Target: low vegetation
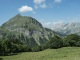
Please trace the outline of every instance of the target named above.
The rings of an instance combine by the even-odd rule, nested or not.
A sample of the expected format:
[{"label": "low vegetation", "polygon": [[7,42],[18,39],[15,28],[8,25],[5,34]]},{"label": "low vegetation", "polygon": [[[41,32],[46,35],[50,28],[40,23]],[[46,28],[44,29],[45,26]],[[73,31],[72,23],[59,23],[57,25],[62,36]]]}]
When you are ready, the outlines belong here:
[{"label": "low vegetation", "polygon": [[19,39],[11,40],[7,39],[3,40],[0,40],[0,55],[11,55],[15,53],[26,52],[35,52],[42,51],[46,49],[57,49],[63,47],[80,47],[80,36],[79,36],[75,34],[72,34],[68,35],[62,38],[61,37],[56,35],[49,40],[51,41],[49,41],[45,44],[40,46],[30,47],[27,45],[25,45],[18,40]]}]

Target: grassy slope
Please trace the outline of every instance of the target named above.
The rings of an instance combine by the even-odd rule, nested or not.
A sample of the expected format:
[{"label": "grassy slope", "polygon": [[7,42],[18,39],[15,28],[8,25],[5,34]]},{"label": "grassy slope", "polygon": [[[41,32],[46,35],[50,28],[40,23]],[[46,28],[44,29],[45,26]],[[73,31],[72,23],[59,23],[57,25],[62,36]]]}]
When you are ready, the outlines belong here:
[{"label": "grassy slope", "polygon": [[0,56],[0,58],[3,58],[3,60],[80,60],[80,48],[78,47],[66,47],[68,48],[55,49],[49,49],[39,52],[31,52],[21,53],[17,55],[9,56]]}]

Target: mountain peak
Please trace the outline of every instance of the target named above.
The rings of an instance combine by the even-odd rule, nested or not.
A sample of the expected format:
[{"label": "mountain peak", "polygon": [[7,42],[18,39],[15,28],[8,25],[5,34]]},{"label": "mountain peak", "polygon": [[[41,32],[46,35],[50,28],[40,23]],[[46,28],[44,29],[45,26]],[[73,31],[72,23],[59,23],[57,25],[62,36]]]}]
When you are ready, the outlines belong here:
[{"label": "mountain peak", "polygon": [[34,18],[27,16],[22,16],[19,14],[18,14],[12,18],[4,24],[2,25],[4,28],[7,27],[6,29],[10,29],[11,30],[20,28],[25,27],[26,28],[30,28],[36,30],[37,29],[38,30],[42,29],[42,24],[40,23]]},{"label": "mountain peak", "polygon": [[19,14],[17,14],[16,17],[21,17],[21,15]]}]

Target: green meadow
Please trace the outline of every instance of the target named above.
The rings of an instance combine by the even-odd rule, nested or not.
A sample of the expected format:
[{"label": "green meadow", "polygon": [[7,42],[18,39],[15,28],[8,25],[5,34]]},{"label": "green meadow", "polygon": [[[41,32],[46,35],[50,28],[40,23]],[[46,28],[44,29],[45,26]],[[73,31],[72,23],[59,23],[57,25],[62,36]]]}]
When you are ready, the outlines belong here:
[{"label": "green meadow", "polygon": [[16,55],[8,56],[0,56],[0,60],[80,60],[80,48],[78,47],[63,47],[65,48],[55,49],[48,49],[43,51],[37,52],[28,52],[20,53]]}]

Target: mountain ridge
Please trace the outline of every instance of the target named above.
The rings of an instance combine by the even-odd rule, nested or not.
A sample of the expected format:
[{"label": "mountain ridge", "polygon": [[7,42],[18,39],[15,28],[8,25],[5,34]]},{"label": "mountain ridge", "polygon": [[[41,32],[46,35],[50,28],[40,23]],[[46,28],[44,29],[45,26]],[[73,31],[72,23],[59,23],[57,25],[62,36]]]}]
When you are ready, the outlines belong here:
[{"label": "mountain ridge", "polygon": [[[80,22],[71,22],[67,23],[61,23],[61,25],[59,25],[59,28],[57,23],[54,29],[54,27],[51,29],[58,33],[65,35],[72,34],[76,34],[80,35]],[[54,26],[54,25],[53,24],[53,26]]]}]

